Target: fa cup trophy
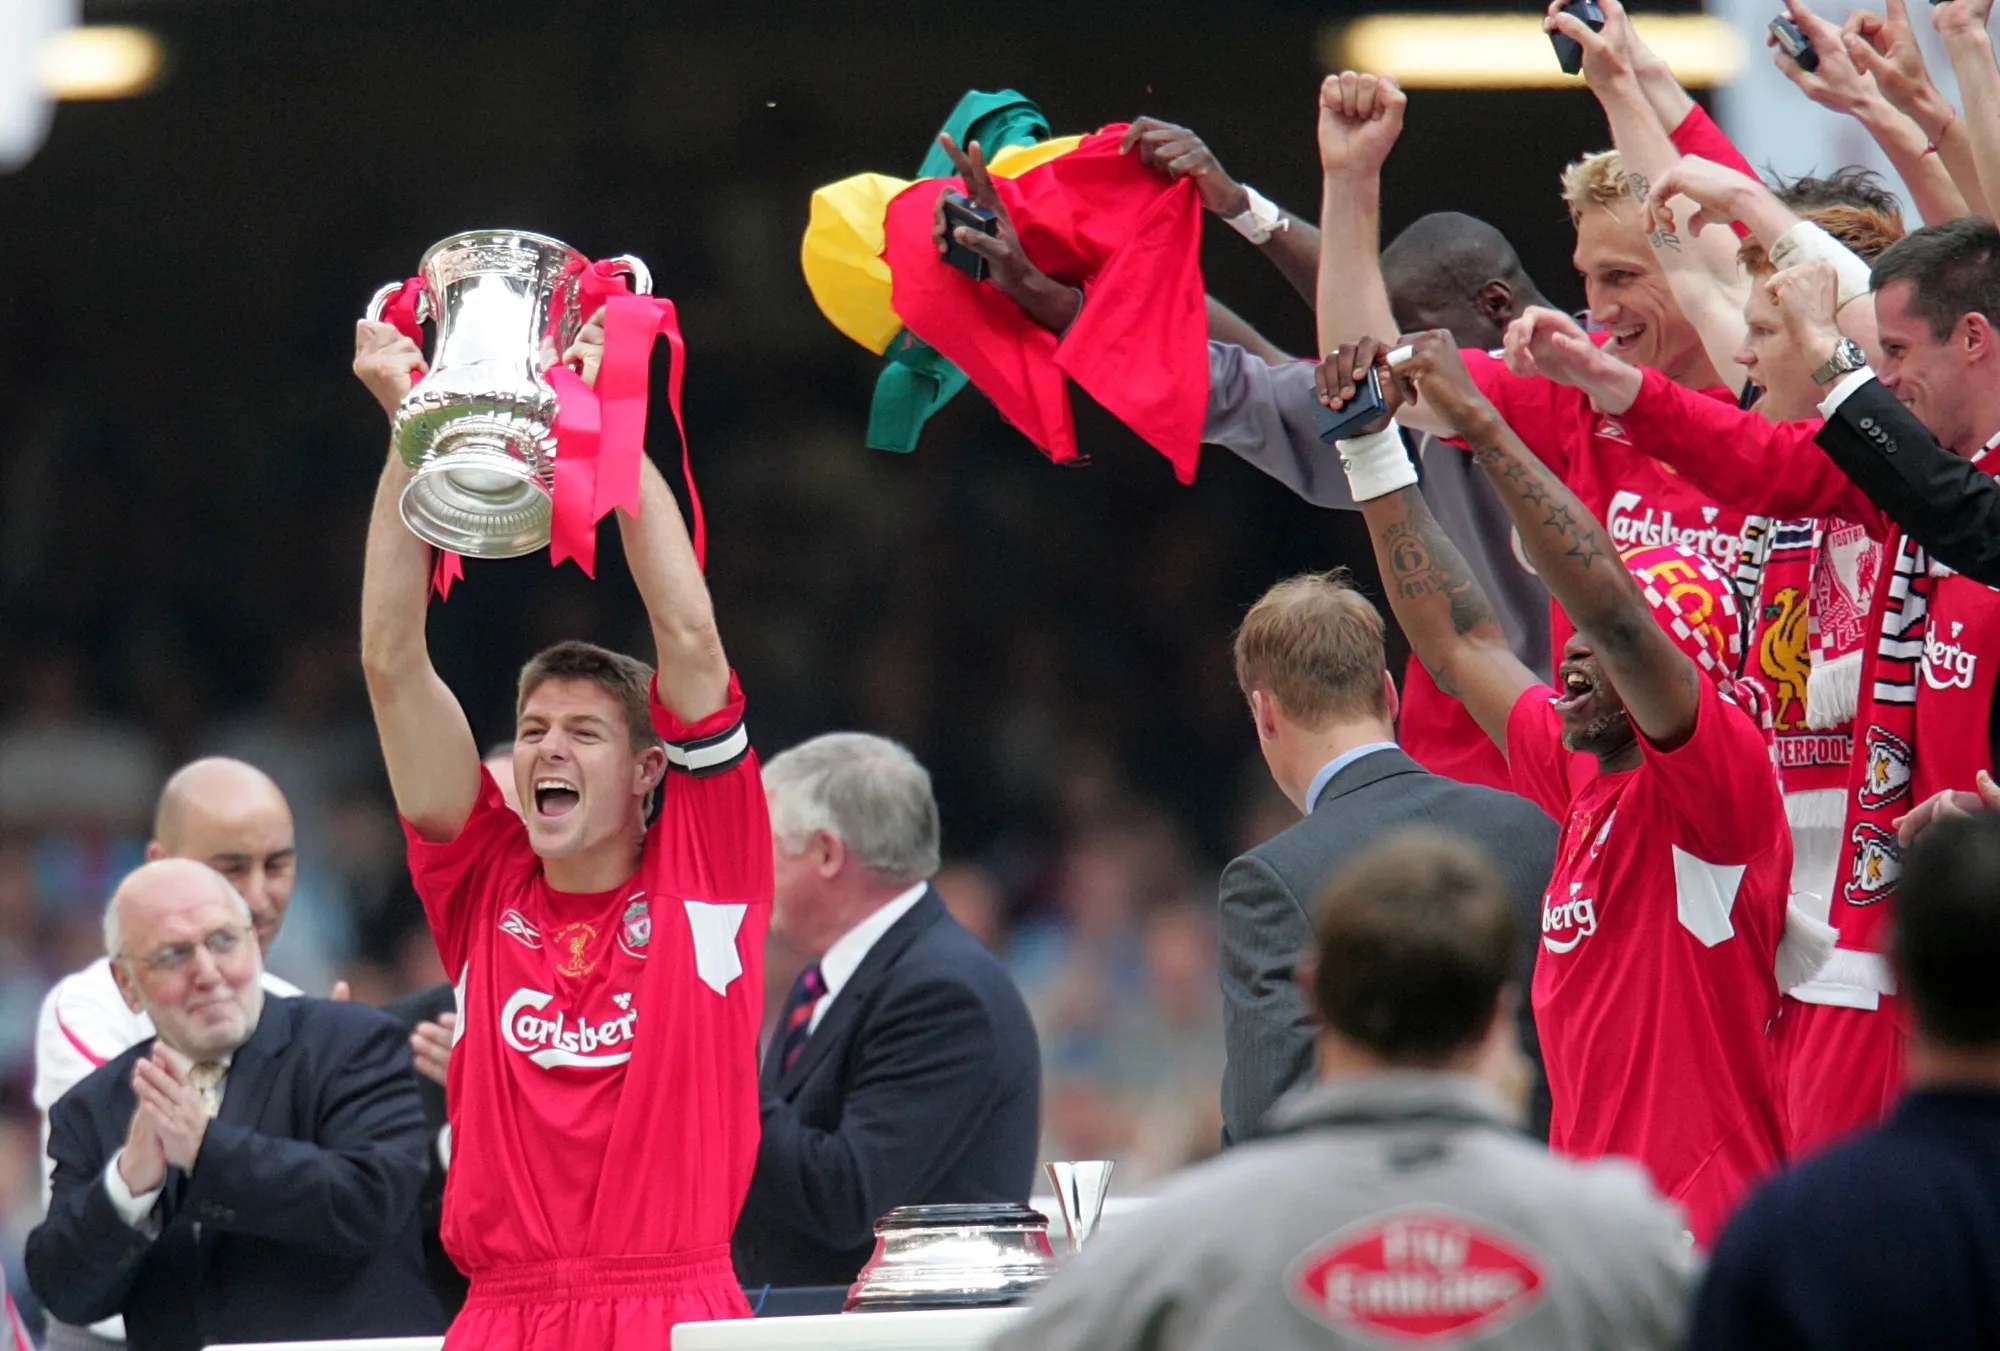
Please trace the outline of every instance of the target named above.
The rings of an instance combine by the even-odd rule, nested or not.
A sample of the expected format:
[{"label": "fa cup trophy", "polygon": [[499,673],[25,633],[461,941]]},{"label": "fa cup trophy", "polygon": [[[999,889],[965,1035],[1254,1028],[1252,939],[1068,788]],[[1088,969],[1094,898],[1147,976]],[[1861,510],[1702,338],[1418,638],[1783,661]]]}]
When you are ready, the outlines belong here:
[{"label": "fa cup trophy", "polygon": [[508,558],[530,553],[550,542],[557,447],[558,396],[546,372],[567,352],[598,302],[591,293],[607,272],[623,272],[638,295],[651,295],[651,277],[643,263],[628,254],[598,265],[558,239],[522,231],[481,229],[446,238],[425,251],[415,279],[382,287],[368,304],[368,319],[399,318],[406,333],[423,321],[435,322],[436,338],[429,368],[392,415],[392,445],[415,474],[400,499],[400,514],[412,532],[440,549],[477,558]]}]

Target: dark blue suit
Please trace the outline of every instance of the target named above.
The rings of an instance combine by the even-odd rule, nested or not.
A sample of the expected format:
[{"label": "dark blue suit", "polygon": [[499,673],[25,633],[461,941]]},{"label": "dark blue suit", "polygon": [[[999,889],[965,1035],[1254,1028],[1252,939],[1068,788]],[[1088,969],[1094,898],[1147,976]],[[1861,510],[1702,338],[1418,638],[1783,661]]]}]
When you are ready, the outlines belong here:
[{"label": "dark blue suit", "polygon": [[1000,963],[948,913],[934,888],[879,939],[837,995],[789,1072],[779,1067],[783,1025],[763,1067],[763,1136],[751,1187],[735,1231],[734,1256],[738,1275],[747,1286],[837,1285],[851,1282],[873,1250],[873,1225],[886,1211],[908,1204],[1026,1201],[1033,1183],[1039,1139],[1040,1060],[1036,1035],[1021,995]]},{"label": "dark blue suit", "polygon": [[123,1145],[136,1102],[129,1083],[135,1061],[153,1051],[150,1037],[96,1070],[51,1109],[49,1153],[56,1165],[48,1217],[29,1237],[26,1258],[31,1286],[53,1315],[77,1326],[122,1313],[133,1351],[195,1351],[210,1343],[433,1334],[446,1324],[424,1272],[416,1202],[428,1168],[424,1115],[404,1029],[386,1014],[363,1005],[267,996],[258,1027],[231,1060],[219,1116],[209,1124],[192,1171],[171,1167],[153,1213],[161,1228],[154,1238],[123,1222],[102,1180],[109,1160]]}]

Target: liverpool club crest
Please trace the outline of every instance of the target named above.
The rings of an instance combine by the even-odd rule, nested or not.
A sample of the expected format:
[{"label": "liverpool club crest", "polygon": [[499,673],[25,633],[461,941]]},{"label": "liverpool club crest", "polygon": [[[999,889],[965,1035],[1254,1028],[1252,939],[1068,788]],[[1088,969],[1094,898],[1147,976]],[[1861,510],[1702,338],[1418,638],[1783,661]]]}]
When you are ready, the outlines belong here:
[{"label": "liverpool club crest", "polygon": [[645,900],[636,900],[623,912],[621,940],[626,949],[636,955],[643,955],[642,951],[648,943],[651,935],[651,921],[648,904]]}]

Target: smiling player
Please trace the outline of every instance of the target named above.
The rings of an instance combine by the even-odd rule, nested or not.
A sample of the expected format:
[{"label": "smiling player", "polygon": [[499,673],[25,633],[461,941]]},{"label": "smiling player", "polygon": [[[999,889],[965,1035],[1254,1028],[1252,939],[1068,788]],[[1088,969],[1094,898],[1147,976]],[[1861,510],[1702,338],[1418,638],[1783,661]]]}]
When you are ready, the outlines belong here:
[{"label": "smiling player", "polygon": [[[482,765],[463,710],[433,668],[425,639],[430,550],[400,523],[397,502],[410,473],[392,452],[380,483],[368,539],[363,592],[362,659],[391,783],[406,828],[411,871],[460,1005],[447,1083],[453,1146],[441,1227],[445,1247],[471,1284],[446,1346],[558,1351],[579,1347],[658,1351],[678,1321],[748,1315],[728,1249],[758,1150],[757,1038],[762,1004],[761,958],[772,893],[772,841],[759,771],[742,723],[743,698],[722,651],[707,591],[674,497],[650,461],[644,461],[639,516],[619,513],[620,537],[651,623],[659,669],[581,641],[558,644],[533,658],[520,676],[512,774],[521,809],[517,815]],[[415,344],[386,325],[361,324],[354,371],[387,410],[394,408],[423,362]]]},{"label": "smiling player", "polygon": [[[1541,684],[1512,654],[1478,585],[1427,509],[1395,426],[1339,443],[1344,465],[1369,528],[1393,610],[1418,656],[1443,689],[1458,696],[1508,758],[1515,788],[1563,825],[1544,910],[1531,994],[1552,1096],[1551,1147],[1573,1156],[1628,1155],[1647,1165],[1661,1191],[1684,1206],[1698,1241],[1710,1243],[1739,1197],[1782,1159],[1782,1112],[1767,1027],[1777,1008],[1776,952],[1785,924],[1791,845],[1773,760],[1760,727],[1727,694],[1740,637],[1733,590],[1696,553],[1661,545],[1621,552],[1579,500],[1530,452],[1477,387],[1448,332],[1420,334],[1392,380],[1387,362],[1378,365],[1392,410],[1415,393],[1470,446],[1514,521],[1528,559],[1578,627],[1561,652],[1557,690]],[[1379,345],[1367,339],[1329,356],[1319,378],[1336,402],[1353,396],[1357,372],[1377,363]]]}]

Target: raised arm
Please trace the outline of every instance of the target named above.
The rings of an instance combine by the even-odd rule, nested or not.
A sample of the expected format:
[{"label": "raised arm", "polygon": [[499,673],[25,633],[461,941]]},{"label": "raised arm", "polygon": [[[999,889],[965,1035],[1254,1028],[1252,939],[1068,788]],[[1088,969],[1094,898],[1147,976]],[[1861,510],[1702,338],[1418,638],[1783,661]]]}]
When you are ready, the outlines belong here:
[{"label": "raised arm", "polygon": [[[1599,412],[1616,418],[1636,449],[1661,460],[1718,503],[1745,512],[1783,518],[1828,515],[1865,525],[1880,534],[1880,515],[1814,444],[1818,421],[1772,422],[1760,414],[1673,383],[1655,370],[1634,367],[1603,354],[1566,315],[1534,307],[1511,324],[1505,340],[1508,366],[1517,375],[1538,376],[1584,391]],[[1826,275],[1828,316],[1833,299],[1831,267],[1822,264]]]},{"label": "raised arm", "polygon": [[[1562,11],[1563,0],[1552,0],[1547,25],[1577,40],[1583,49],[1583,71],[1605,114],[1634,198],[1644,212],[1653,184],[1664,178],[1683,158],[1670,135],[1674,124],[1663,124],[1635,67],[1640,45],[1619,0],[1601,0],[1606,23],[1599,33]],[[1745,294],[1736,257],[1737,240],[1730,231],[1697,232],[1687,223],[1688,208],[1661,213],[1653,221],[1647,237],[1685,313],[1704,337],[1705,349],[1725,384],[1740,389],[1745,374],[1732,358],[1737,343],[1731,342],[1719,363],[1705,335],[1735,327],[1739,334]]]},{"label": "raised arm", "polygon": [[1849,16],[1845,26],[1845,47],[1856,66],[1871,75],[1887,100],[1916,123],[1962,195],[1970,212],[1991,218],[1992,209],[1983,190],[1967,124],[1929,76],[1903,0],[1886,0],[1885,16],[1861,10]]},{"label": "raised arm", "polygon": [[656,649],[659,696],[663,704],[685,723],[694,723],[721,708],[728,697],[729,669],[716,625],[712,602],[676,499],[650,458],[642,459],[641,510],[636,520],[621,509],[616,513],[627,560],[647,612]]},{"label": "raised arm", "polygon": [[[402,523],[397,505],[411,473],[392,449],[379,481],[367,538],[363,580],[361,660],[384,758],[399,813],[427,840],[438,842],[454,838],[467,820],[477,798],[481,769],[477,747],[463,710],[432,664],[425,635],[432,551]],[[389,413],[410,388],[411,372],[425,365],[416,345],[390,325],[363,321],[357,327],[354,372]]]},{"label": "raised arm", "polygon": [[[684,723],[695,723],[724,706],[728,698],[730,672],[717,629],[710,594],[677,501],[650,456],[641,455],[640,511],[636,518],[619,508],[616,514],[627,563],[645,606],[655,646],[657,686],[661,703]],[[603,345],[603,314],[592,316],[563,360],[580,368],[585,381],[594,385]]]},{"label": "raised arm", "polygon": [[1248,189],[1228,174],[1212,150],[1192,130],[1145,115],[1132,121],[1121,143],[1121,153],[1137,152],[1142,163],[1170,178],[1193,177],[1205,208],[1250,239],[1310,306],[1314,304],[1320,234],[1312,225],[1266,200],[1256,212]]},{"label": "raised arm", "polygon": [[[1326,77],[1321,88],[1318,118],[1318,139],[1323,175],[1316,315],[1321,356],[1373,334],[1390,334],[1398,331],[1380,264],[1380,170],[1401,131],[1407,97],[1389,78],[1350,71]],[[1443,425],[1418,404],[1399,414],[1401,425],[1420,431],[1443,432]]]},{"label": "raised arm", "polygon": [[1983,195],[1989,206],[2000,198],[2000,71],[1987,30],[1993,0],[1945,0],[1932,8],[1932,21],[1940,34],[1955,75],[1964,110],[1967,136]]},{"label": "raised arm", "polygon": [[[1371,432],[1339,443],[1353,498],[1360,503],[1393,613],[1417,658],[1441,689],[1459,699],[1504,754],[1509,716],[1522,691],[1541,682],[1513,653],[1489,601],[1463,557],[1435,519],[1420,493],[1394,422],[1387,422]],[[1364,338],[1359,344],[1339,346],[1321,365],[1321,384],[1338,401],[1352,397],[1360,379],[1382,348],[1373,338]],[[1394,390],[1384,376],[1384,396],[1394,404],[1406,403],[1407,390]]]},{"label": "raised arm", "polygon": [[1936,154],[1927,152],[1928,136],[1915,122],[1888,102],[1874,78],[1854,64],[1840,28],[1815,14],[1803,0],[1785,0],[1786,11],[1811,43],[1818,58],[1816,69],[1808,73],[1780,52],[1773,54],[1776,67],[1814,103],[1857,120],[1881,149],[1909,191],[1916,212],[1926,223],[1938,223],[1967,214],[1967,203]]},{"label": "raised arm", "polygon": [[1484,470],[1513,521],[1525,555],[1610,676],[1635,726],[1657,747],[1674,750],[1694,732],[1702,676],[1657,623],[1607,532],[1568,488],[1532,454],[1475,386],[1449,332],[1434,331],[1414,337],[1409,357],[1396,368],[1393,380],[1401,395],[1421,388],[1435,412],[1450,420]]}]

